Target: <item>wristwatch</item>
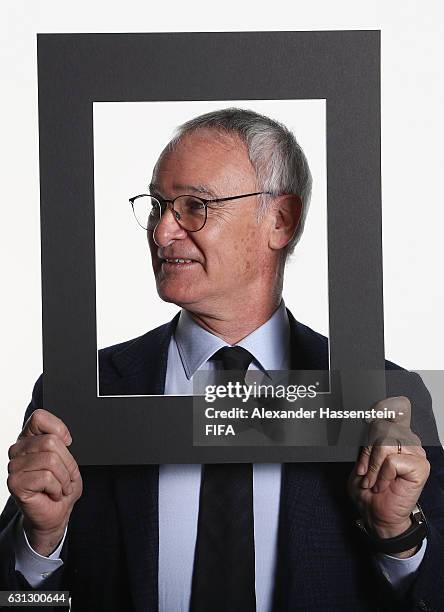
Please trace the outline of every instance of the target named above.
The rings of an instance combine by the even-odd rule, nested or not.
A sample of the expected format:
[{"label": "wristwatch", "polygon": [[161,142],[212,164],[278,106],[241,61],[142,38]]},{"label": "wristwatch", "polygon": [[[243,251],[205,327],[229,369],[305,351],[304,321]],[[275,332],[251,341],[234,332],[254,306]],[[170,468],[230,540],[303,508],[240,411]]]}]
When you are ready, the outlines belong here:
[{"label": "wristwatch", "polygon": [[392,538],[380,538],[375,534],[368,531],[363,519],[361,518],[356,521],[356,526],[359,528],[361,535],[372,548],[377,552],[388,554],[398,553],[406,551],[416,547],[421,543],[427,534],[427,522],[421,507],[417,503],[410,516],[413,524],[404,532]]}]

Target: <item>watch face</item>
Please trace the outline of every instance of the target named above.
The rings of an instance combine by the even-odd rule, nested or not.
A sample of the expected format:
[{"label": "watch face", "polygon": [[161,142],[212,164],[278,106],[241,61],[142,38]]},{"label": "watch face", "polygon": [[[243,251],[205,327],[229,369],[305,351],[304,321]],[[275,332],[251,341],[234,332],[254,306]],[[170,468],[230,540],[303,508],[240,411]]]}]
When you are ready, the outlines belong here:
[{"label": "watch face", "polygon": [[423,523],[427,524],[426,518],[421,508],[418,503],[414,508],[412,512],[412,520],[417,523],[419,524],[423,524]]}]

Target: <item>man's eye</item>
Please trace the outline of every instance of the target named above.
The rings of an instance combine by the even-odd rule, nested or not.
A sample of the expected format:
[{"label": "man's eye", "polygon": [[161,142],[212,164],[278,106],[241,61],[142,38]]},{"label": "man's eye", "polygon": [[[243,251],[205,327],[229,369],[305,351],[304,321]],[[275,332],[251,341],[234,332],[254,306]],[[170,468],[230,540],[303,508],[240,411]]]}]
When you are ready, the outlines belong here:
[{"label": "man's eye", "polygon": [[202,209],[204,208],[204,204],[201,201],[195,200],[188,203],[188,207],[193,210],[197,210]]},{"label": "man's eye", "polygon": [[201,200],[191,197],[187,196],[183,196],[176,199],[175,207],[178,211],[182,211],[186,213],[191,213],[202,212],[205,208],[204,204]]}]

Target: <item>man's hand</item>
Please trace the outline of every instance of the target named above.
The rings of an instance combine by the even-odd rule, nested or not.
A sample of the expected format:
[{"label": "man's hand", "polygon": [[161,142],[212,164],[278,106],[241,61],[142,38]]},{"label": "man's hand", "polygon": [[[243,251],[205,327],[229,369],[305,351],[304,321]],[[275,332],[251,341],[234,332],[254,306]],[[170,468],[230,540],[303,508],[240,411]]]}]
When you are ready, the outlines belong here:
[{"label": "man's hand", "polygon": [[[378,410],[386,409],[395,411],[396,417],[390,420],[376,420],[371,423],[369,438],[370,444],[362,449],[349,480],[349,492],[368,528],[381,538],[391,538],[401,534],[411,526],[410,516],[418,500],[430,472],[430,466],[420,440],[410,429],[411,407],[410,401],[405,397],[393,397],[379,402],[374,406]],[[416,548],[395,555],[403,559],[415,554]]]},{"label": "man's hand", "polygon": [[23,514],[23,523],[29,542],[34,550],[44,556],[49,556],[61,540],[74,504],[82,494],[82,480],[77,463],[67,448],[71,443],[72,439],[67,427],[58,417],[43,409],[38,409],[32,413],[15,443],[9,449],[8,478],[7,483],[9,491],[15,499]]}]

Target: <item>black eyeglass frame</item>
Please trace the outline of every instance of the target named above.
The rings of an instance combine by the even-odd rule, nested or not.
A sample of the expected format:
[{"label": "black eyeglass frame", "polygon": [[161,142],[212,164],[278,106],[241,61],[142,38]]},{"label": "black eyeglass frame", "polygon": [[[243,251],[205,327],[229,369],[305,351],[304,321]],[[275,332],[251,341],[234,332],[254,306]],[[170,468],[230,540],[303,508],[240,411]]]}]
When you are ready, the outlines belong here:
[{"label": "black eyeglass frame", "polygon": [[[178,223],[188,232],[194,232],[201,231],[204,227],[207,221],[208,214],[207,210],[208,204],[222,202],[259,195],[274,195],[269,192],[255,192],[251,193],[214,199],[206,199],[199,196],[188,194],[182,194],[173,199],[164,199],[158,196],[151,194],[139,194],[129,199],[133,212],[135,218],[140,227],[146,230],[148,229],[141,225],[136,216],[134,208],[134,201],[141,197],[148,197],[153,198],[158,201],[161,205],[164,204],[166,205],[171,204],[171,208]],[[184,228],[180,222],[180,213],[174,209],[174,202],[178,199],[185,196],[191,197],[201,201],[205,209],[205,217],[202,225],[199,229],[191,230]],[[160,212],[159,223],[163,213],[161,207]]]}]

